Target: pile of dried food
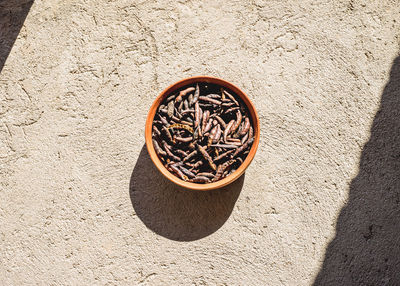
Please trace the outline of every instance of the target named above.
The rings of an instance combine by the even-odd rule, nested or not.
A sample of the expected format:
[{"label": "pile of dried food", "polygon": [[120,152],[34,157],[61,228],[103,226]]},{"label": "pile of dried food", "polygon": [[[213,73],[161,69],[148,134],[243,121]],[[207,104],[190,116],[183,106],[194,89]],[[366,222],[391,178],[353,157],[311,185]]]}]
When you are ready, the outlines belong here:
[{"label": "pile of dried food", "polygon": [[233,172],[242,164],[250,150],[254,139],[254,129],[246,106],[238,95],[215,84],[203,83],[183,87],[167,97],[160,105],[154,118],[152,129],[152,136],[154,148],[165,167],[176,176],[185,181],[200,183],[208,183],[217,181],[227,176]]}]

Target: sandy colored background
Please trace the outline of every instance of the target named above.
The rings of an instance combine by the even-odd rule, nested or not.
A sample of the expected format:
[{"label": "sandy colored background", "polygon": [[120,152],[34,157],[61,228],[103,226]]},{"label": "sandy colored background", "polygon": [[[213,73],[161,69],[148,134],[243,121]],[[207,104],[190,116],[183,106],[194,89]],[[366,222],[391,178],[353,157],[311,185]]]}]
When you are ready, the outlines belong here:
[{"label": "sandy colored background", "polygon": [[[218,1],[38,0],[34,1],[0,0],[0,285],[400,285],[400,58],[400,3],[396,1]],[[144,128],[147,111],[157,94],[168,85],[185,77],[202,74],[220,77],[241,87],[254,102],[261,120],[261,141],[255,158],[244,177],[231,186],[217,192],[197,193],[179,189],[165,180],[152,165],[144,146]]]}]

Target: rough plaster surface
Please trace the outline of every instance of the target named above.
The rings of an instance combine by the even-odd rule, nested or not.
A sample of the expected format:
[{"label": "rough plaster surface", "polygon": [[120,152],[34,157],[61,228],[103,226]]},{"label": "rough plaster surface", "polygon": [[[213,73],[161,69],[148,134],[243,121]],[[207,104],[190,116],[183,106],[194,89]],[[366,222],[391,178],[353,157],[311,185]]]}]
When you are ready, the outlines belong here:
[{"label": "rough plaster surface", "polygon": [[[313,285],[380,285],[399,285],[400,229],[399,60],[393,62],[399,52],[400,14],[399,1],[220,1],[36,0],[31,7],[29,1],[4,1],[0,2],[0,40],[2,56],[9,53],[0,74],[0,285]],[[146,114],[156,95],[168,85],[182,78],[200,74],[221,77],[241,87],[252,99],[259,113],[262,131],[258,152],[245,177],[223,190],[207,193],[196,193],[177,188],[162,178],[152,165],[144,148],[144,127]],[[15,26],[22,16],[21,30]]]}]

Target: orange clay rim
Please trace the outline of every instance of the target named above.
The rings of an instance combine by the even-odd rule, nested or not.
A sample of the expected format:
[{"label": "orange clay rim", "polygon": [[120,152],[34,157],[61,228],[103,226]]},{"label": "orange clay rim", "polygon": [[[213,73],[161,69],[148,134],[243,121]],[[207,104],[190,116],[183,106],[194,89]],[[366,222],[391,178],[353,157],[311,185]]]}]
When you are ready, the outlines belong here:
[{"label": "orange clay rim", "polygon": [[[252,102],[244,92],[234,85],[224,80],[218,78],[207,76],[196,76],[181,80],[171,85],[161,92],[152,105],[147,117],[145,129],[145,140],[148,152],[152,161],[160,172],[171,181],[178,185],[188,189],[195,190],[204,191],[216,189],[223,187],[233,182],[243,174],[253,159],[255,155],[259,142],[260,134],[260,130],[259,119],[255,108]],[[217,84],[230,90],[242,99],[248,109],[252,120],[254,131],[254,141],[249,153],[244,161],[236,171],[221,180],[215,182],[204,184],[195,183],[183,181],[167,170],[159,158],[155,151],[152,140],[152,125],[157,110],[162,101],[169,95],[176,90],[184,86],[198,82]]]}]

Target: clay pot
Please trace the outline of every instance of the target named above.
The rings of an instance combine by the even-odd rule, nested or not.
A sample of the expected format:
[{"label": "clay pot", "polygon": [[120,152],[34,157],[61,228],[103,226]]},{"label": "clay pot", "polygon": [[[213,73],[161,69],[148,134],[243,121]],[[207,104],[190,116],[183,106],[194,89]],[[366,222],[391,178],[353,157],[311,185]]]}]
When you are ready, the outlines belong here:
[{"label": "clay pot", "polygon": [[[145,129],[145,140],[148,152],[152,161],[160,172],[172,182],[187,189],[205,191],[220,188],[231,183],[240,177],[245,171],[254,157],[259,143],[260,135],[260,125],[258,116],[254,106],[247,95],[236,86],[228,82],[218,78],[207,76],[198,76],[194,77],[188,78],[179,81],[171,85],[161,92],[152,105],[147,117]],[[242,164],[236,171],[219,181],[205,184],[186,182],[177,177],[166,169],[156,154],[152,141],[152,124],[158,107],[165,98],[176,90],[184,86],[197,83],[199,82],[215,84],[230,90],[240,97],[246,105],[252,120],[254,131],[254,142],[246,158]]]}]

